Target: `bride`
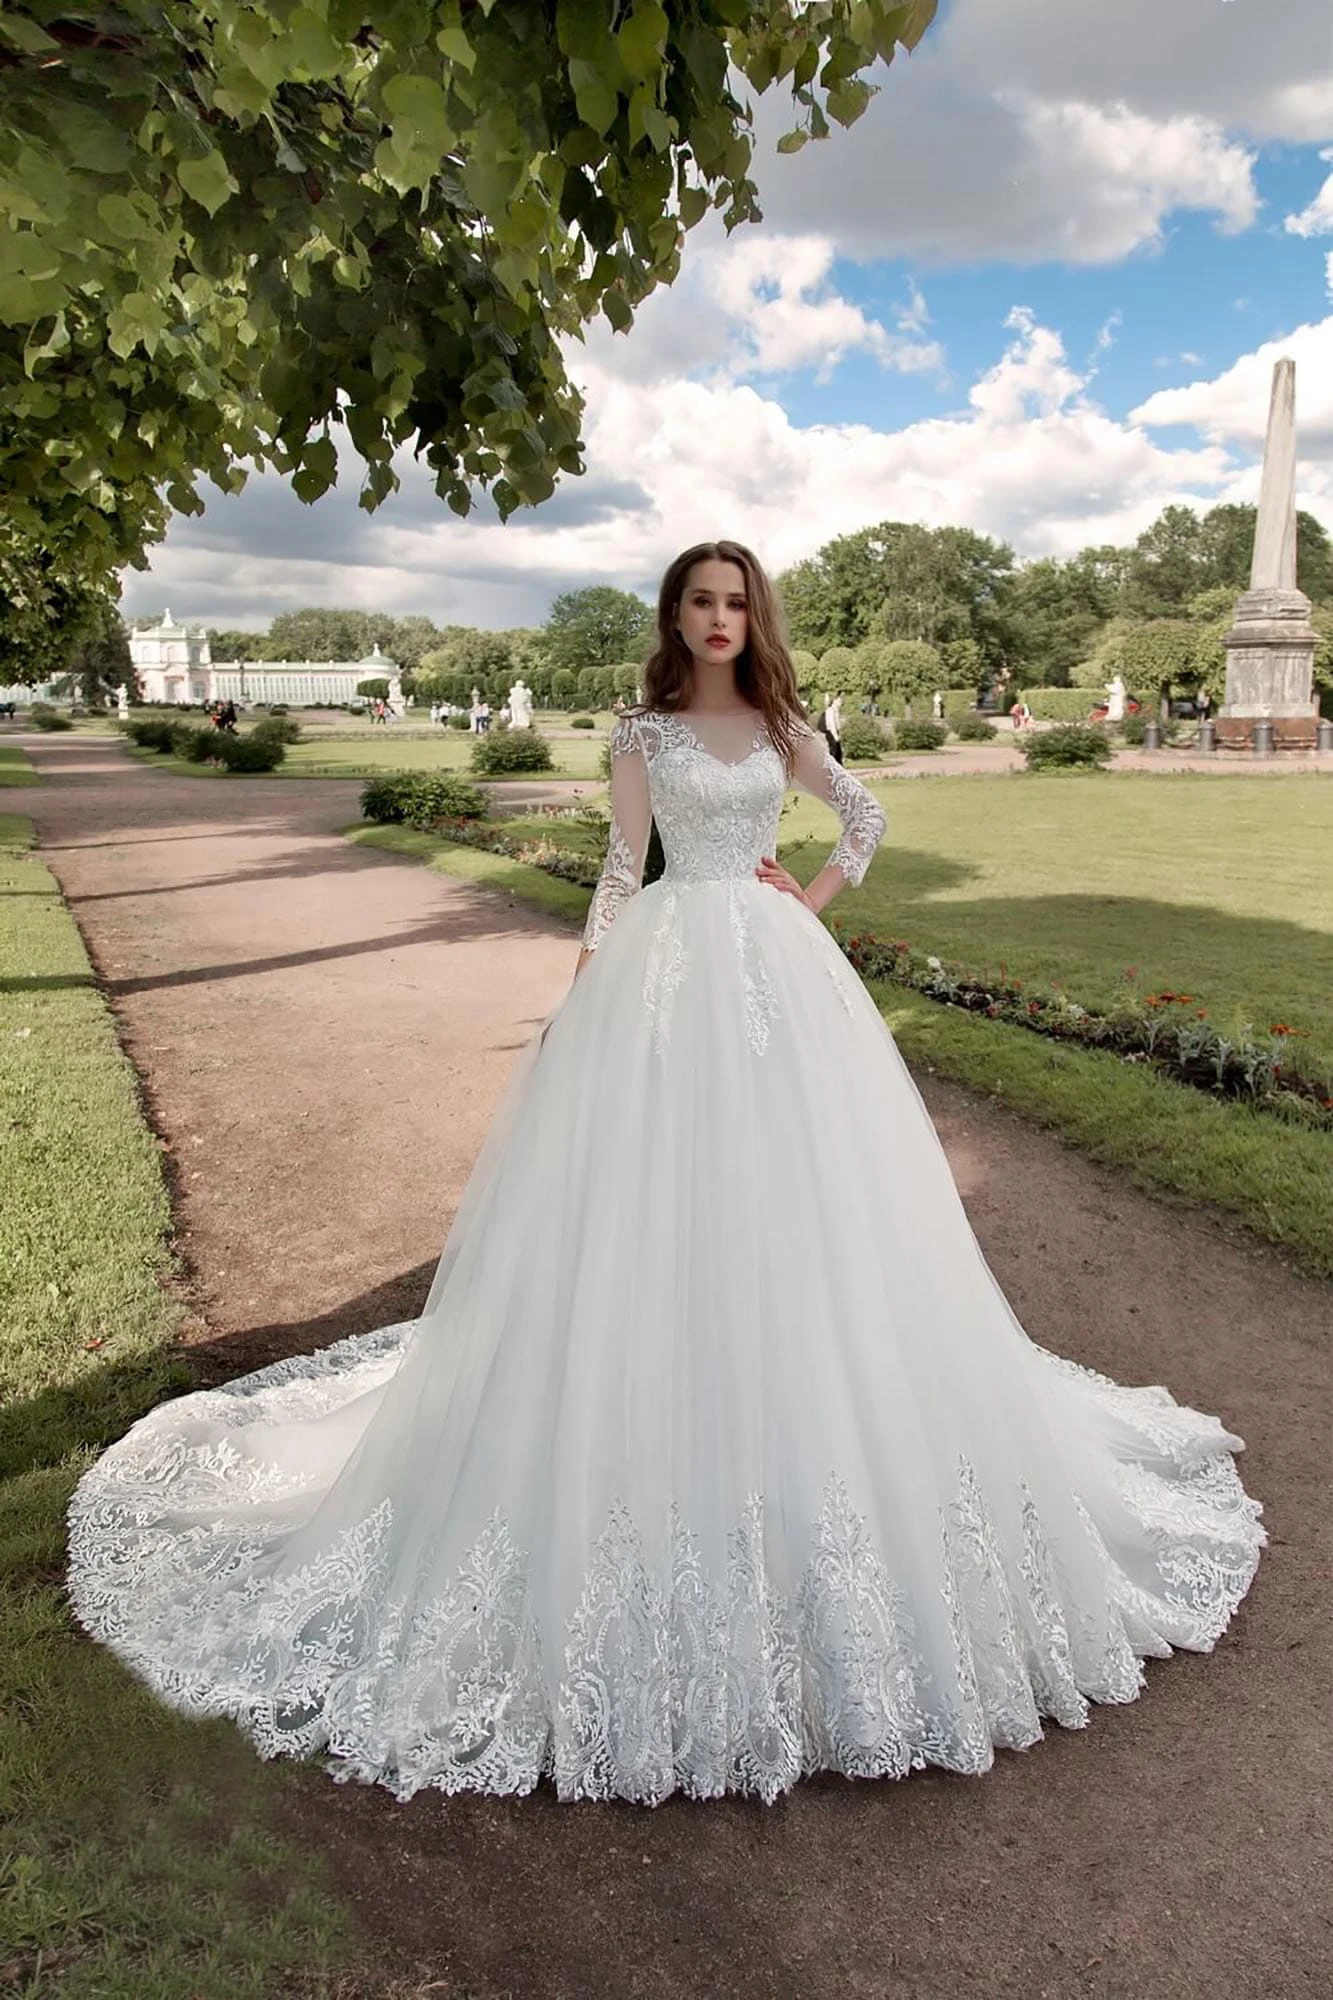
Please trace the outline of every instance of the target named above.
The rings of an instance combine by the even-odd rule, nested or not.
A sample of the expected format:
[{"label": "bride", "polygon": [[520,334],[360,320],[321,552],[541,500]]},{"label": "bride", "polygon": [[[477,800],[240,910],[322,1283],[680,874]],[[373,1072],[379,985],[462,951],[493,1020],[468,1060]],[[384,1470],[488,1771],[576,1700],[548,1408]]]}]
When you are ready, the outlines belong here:
[{"label": "bride", "polygon": [[[1233,1466],[1241,1440],[1157,1387],[1125,1388],[1030,1343],[981,1255],[924,1104],[877,1009],[818,916],[842,886],[860,883],[886,827],[881,807],[804,722],[774,595],[750,551],[728,541],[689,549],[666,572],[642,703],[613,726],[610,839],[570,993],[519,1057],[464,1194],[420,1316],[157,1407],[87,1471],[72,1502],[70,1592],[78,1619],[172,1705],[195,1716],[233,1716],[263,1755],[322,1753],[334,1775],[392,1789],[525,1793],[549,1775],[563,1799],[781,1794],[807,1772],[895,1778],[929,1763],[972,1774],[1041,1738],[1043,1719],[1082,1727],[1090,1704],[1134,1700],[1145,1657],[1212,1648],[1251,1581],[1265,1536]],[[842,830],[829,859],[804,889],[775,859],[780,808],[792,782],[830,804]],[[640,886],[654,819],[666,871]]]}]

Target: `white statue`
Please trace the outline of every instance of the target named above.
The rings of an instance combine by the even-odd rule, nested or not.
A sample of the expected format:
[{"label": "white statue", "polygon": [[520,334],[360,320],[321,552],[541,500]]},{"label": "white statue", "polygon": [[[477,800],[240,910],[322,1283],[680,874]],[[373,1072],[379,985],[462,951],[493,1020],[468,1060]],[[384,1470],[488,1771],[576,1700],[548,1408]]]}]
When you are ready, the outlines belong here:
[{"label": "white statue", "polygon": [[116,695],[118,719],[123,722],[128,720],[130,711],[129,692],[126,684],[122,683],[118,686]]},{"label": "white statue", "polygon": [[475,684],[471,690],[471,701],[469,713],[470,727],[473,733],[479,733],[479,721],[482,703],[481,692]]},{"label": "white statue", "polygon": [[508,700],[510,727],[517,729],[525,729],[531,726],[533,693],[521,677],[512,684],[509,691]]},{"label": "white statue", "polygon": [[402,718],[405,712],[406,705],[399,667],[394,666],[389,677],[388,688],[387,706],[391,719],[398,720]]},{"label": "white statue", "polygon": [[1126,685],[1118,671],[1111,681],[1104,685],[1108,698],[1106,719],[1111,722],[1123,720],[1125,709]]},{"label": "white statue", "polygon": [[932,707],[933,719],[937,722],[944,720],[944,700],[943,693],[938,690],[934,693],[932,700]]}]

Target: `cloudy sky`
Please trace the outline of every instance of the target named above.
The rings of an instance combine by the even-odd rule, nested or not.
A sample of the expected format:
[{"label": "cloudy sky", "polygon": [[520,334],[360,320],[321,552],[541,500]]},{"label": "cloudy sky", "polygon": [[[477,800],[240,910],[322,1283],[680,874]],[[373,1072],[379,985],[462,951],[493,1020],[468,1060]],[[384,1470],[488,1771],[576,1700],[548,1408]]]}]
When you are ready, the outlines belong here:
[{"label": "cloudy sky", "polygon": [[652,595],[662,567],[682,545],[716,535],[743,539],[777,570],[839,535],[888,517],[967,525],[1010,541],[1021,555],[1071,553],[1089,541],[1128,541],[1168,503],[1253,499],[1273,359],[1295,356],[1301,444],[1299,500],[1333,527],[1333,11],[1322,0],[961,0],[946,0],[915,56],[898,58],[859,125],[783,158],[772,142],[792,122],[776,93],[759,104],[761,225],[727,237],[707,222],[690,236],[677,285],[648,302],[628,336],[596,326],[569,361],[588,398],[586,475],[502,526],[487,507],[460,523],[407,460],[402,491],[370,518],[357,509],[352,465],[338,490],[308,509],[268,475],[230,499],[205,486],[206,515],[176,523],[146,574],[128,573],[122,609],[262,627],[281,609],[349,604],[490,627],[541,623],[556,592],[604,581]]}]

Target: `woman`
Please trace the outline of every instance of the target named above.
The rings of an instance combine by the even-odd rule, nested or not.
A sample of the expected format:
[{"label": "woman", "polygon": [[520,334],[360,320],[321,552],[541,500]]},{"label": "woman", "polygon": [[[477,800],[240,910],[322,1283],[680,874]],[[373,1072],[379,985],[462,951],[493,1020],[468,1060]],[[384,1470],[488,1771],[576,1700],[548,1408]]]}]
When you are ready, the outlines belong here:
[{"label": "woman", "polygon": [[[71,1596],[80,1619],[178,1708],[236,1717],[264,1754],[325,1752],[335,1775],[414,1790],[525,1792],[549,1774],[565,1799],[753,1792],[770,1801],[810,1770],[897,1777],[928,1762],[969,1773],[1040,1737],[1043,1717],[1080,1727],[1091,1702],[1134,1699],[1144,1656],[1211,1647],[1249,1584],[1264,1536],[1231,1462],[1240,1441],[1159,1389],[1122,1389],[1029,1343],[981,1256],[926,1111],[879,1013],[818,917],[835,893],[861,881],[886,827],[881,807],[804,722],[771,588],[749,551],[728,541],[688,550],[666,573],[642,703],[612,729],[611,832],[570,993],[520,1059],[464,1194],[421,1316],[154,1410],[84,1477],[72,1507]],[[792,780],[837,811],[840,840],[806,887],[775,859],[779,815]],[[661,879],[640,887],[653,819],[667,858]],[[849,1087],[824,1089],[830,1061]]]}]

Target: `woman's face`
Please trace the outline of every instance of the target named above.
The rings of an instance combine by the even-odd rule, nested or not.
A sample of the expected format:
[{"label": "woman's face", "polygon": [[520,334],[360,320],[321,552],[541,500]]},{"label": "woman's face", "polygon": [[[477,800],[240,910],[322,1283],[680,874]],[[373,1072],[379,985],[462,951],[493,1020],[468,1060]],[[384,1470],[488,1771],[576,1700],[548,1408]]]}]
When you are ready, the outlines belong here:
[{"label": "woman's face", "polygon": [[683,639],[696,661],[730,665],[744,649],[748,638],[748,613],[744,572],[737,563],[711,558],[693,565],[688,573],[677,620]]}]

